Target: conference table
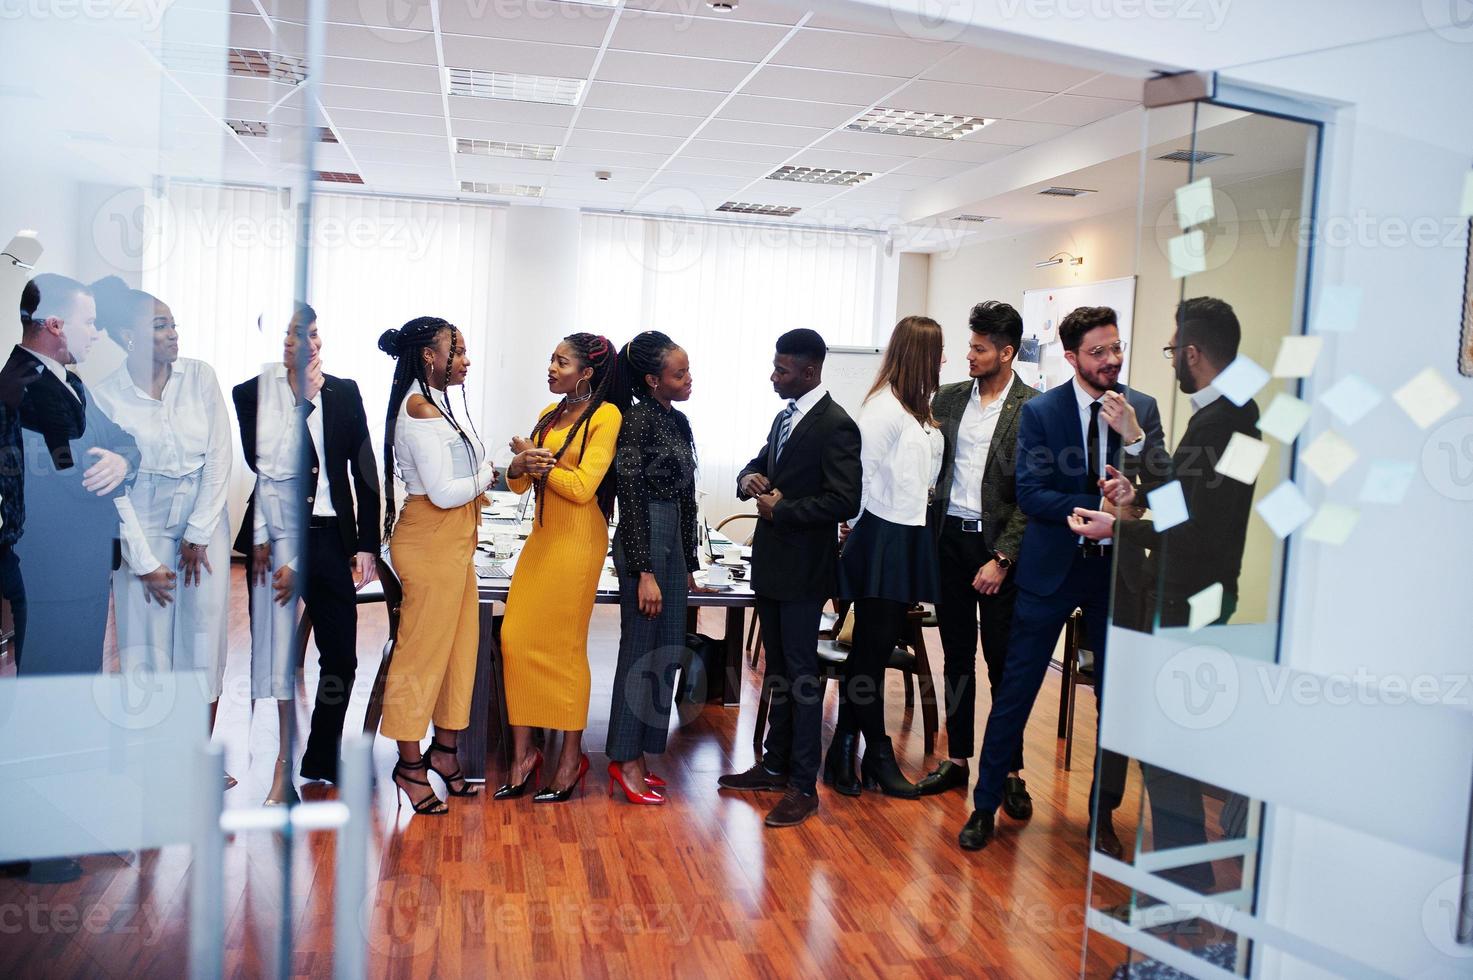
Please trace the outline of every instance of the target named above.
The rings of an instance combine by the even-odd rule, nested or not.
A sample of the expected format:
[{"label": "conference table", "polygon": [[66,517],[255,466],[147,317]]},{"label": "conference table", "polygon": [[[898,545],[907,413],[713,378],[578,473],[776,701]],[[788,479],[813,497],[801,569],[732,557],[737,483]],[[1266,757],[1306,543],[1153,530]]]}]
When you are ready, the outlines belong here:
[{"label": "conference table", "polygon": [[[517,557],[531,529],[534,510],[531,493],[523,496],[500,490],[492,494],[492,503],[483,509],[476,560],[480,609],[480,639],[469,726],[458,741],[459,759],[467,780],[486,780],[489,760],[493,759],[499,772],[509,767],[510,749],[500,671],[498,605],[507,599]],[[739,704],[746,610],[755,606],[755,597],[747,580],[735,580],[720,592],[694,592],[689,595],[687,633],[696,633],[695,621],[699,608],[725,609],[725,638],[716,642],[712,661],[707,661],[707,701],[731,708]],[[607,556],[595,599],[596,604],[617,605],[621,597],[611,558]],[[712,554],[721,555],[736,545],[719,533],[707,530],[703,566]],[[706,568],[696,574],[697,585],[706,585]],[[742,548],[743,557],[750,558],[750,548]]]}]

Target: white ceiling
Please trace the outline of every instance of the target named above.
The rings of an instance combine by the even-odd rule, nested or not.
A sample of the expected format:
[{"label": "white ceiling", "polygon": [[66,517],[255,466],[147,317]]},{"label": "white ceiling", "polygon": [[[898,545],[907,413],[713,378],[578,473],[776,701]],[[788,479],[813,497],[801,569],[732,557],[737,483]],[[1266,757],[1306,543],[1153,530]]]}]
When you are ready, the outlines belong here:
[{"label": "white ceiling", "polygon": [[[470,0],[463,2],[368,4],[336,1],[329,4],[321,93],[322,111],[341,143],[317,145],[316,170],[359,173],[368,192],[505,201],[459,191],[461,180],[541,186],[541,199],[516,203],[632,210],[711,210],[724,201],[801,206],[795,224],[894,228],[905,194],[1136,107],[1142,82],[1074,67],[850,25],[772,0],[741,0],[734,13],[720,14],[696,0],[628,0],[617,8],[551,0]],[[448,70],[451,66],[587,79],[579,105],[562,106],[448,96]],[[872,106],[985,116],[999,121],[955,141],[847,131],[845,125]],[[229,45],[294,52],[306,46],[301,25],[268,18],[254,0],[233,0]],[[230,76],[221,119],[270,120],[291,109],[292,90],[279,82]],[[279,140],[225,134],[224,178],[249,181],[279,178],[282,154]],[[854,188],[805,185],[764,179],[783,165],[872,171],[876,177]],[[556,145],[553,162],[456,154],[455,137]],[[609,181],[594,179],[598,169],[613,173]]]}]

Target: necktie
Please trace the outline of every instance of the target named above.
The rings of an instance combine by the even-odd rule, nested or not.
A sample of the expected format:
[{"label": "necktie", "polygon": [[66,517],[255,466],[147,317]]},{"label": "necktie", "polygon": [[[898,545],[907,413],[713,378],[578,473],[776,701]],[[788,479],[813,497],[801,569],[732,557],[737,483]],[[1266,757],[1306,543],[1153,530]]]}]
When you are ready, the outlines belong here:
[{"label": "necktie", "polygon": [[1101,404],[1098,400],[1090,404],[1090,417],[1086,437],[1086,452],[1089,486],[1091,490],[1096,487],[1102,472],[1102,468],[1099,456],[1099,415]]},{"label": "necktie", "polygon": [[85,407],[86,403],[85,389],[79,376],[70,371],[66,371],[66,377],[67,383],[81,404]]},{"label": "necktie", "polygon": [[794,417],[796,413],[796,400],[790,400],[787,407],[782,416],[778,436],[775,454],[779,458],[791,432]]}]

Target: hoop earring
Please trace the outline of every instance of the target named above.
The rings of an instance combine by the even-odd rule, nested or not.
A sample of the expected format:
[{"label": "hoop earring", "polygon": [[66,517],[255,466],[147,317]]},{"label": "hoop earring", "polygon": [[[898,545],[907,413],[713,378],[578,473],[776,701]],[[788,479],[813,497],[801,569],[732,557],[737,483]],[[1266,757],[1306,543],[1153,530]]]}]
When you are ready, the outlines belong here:
[{"label": "hoop earring", "polygon": [[134,349],[134,342],[131,337],[127,339],[126,350],[131,353]]},{"label": "hoop earring", "polygon": [[[590,381],[580,378],[575,384],[575,392],[568,399],[569,404],[581,404],[590,400],[593,395],[593,389]],[[582,384],[587,384],[588,388],[587,394],[578,394],[578,385]]]}]

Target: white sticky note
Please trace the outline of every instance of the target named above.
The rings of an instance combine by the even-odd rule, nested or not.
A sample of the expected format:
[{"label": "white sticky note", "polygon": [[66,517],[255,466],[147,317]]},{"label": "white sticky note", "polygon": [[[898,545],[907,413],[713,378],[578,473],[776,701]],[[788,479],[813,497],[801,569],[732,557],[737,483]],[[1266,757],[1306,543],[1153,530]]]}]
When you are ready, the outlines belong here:
[{"label": "white sticky note", "polygon": [[1286,444],[1292,444],[1311,416],[1311,406],[1299,398],[1283,393],[1278,393],[1258,422],[1260,431]]},{"label": "white sticky note", "polygon": [[1173,238],[1168,243],[1168,255],[1173,280],[1190,275],[1204,272],[1206,268],[1205,257],[1206,248],[1205,235],[1201,230],[1194,230]]},{"label": "white sticky note", "polygon": [[1359,286],[1326,284],[1320,288],[1319,297],[1314,307],[1311,328],[1314,333],[1353,331],[1359,322],[1362,290]]},{"label": "white sticky note", "polygon": [[1410,461],[1396,460],[1374,460],[1370,464],[1358,498],[1363,503],[1398,505],[1403,502],[1416,473],[1416,465]]},{"label": "white sticky note", "polygon": [[1233,433],[1225,450],[1215,467],[1218,473],[1242,483],[1251,485],[1256,479],[1267,457],[1269,450],[1268,444],[1241,433]]},{"label": "white sticky note", "polygon": [[1435,368],[1428,367],[1415,376],[1392,395],[1393,399],[1420,429],[1427,429],[1458,405],[1461,399],[1457,392],[1447,383]]},{"label": "white sticky note", "polygon": [[1249,358],[1241,354],[1212,381],[1212,387],[1239,407],[1243,406],[1267,384],[1270,379],[1268,372]]},{"label": "white sticky note", "polygon": [[1215,583],[1188,598],[1189,612],[1188,630],[1194,632],[1215,622],[1220,616],[1225,589],[1222,583]]},{"label": "white sticky note", "polygon": [[1256,504],[1255,509],[1278,538],[1284,539],[1312,516],[1313,510],[1293,483],[1286,480]]},{"label": "white sticky note", "polygon": [[1465,177],[1460,212],[1463,217],[1468,217],[1473,218],[1473,171],[1470,171]]},{"label": "white sticky note", "polygon": [[1327,430],[1314,439],[1300,454],[1300,461],[1326,485],[1332,485],[1352,467],[1358,458],[1358,454],[1351,444],[1337,433],[1331,430]]},{"label": "white sticky note", "polygon": [[1312,373],[1323,344],[1323,338],[1318,336],[1290,336],[1283,339],[1272,372],[1274,377],[1283,378],[1308,378]]},{"label": "white sticky note", "polygon": [[1212,220],[1215,216],[1211,177],[1205,177],[1178,188],[1175,193],[1176,208],[1179,226],[1184,231],[1192,227]]},{"label": "white sticky note", "polygon": [[1358,521],[1359,512],[1353,508],[1337,504],[1328,503],[1321,506],[1305,529],[1303,536],[1307,539],[1335,546],[1343,545]]},{"label": "white sticky note", "polygon": [[1189,517],[1182,486],[1178,480],[1148,492],[1147,498],[1155,530],[1159,532],[1186,522]]},{"label": "white sticky note", "polygon": [[1325,407],[1345,426],[1353,425],[1378,406],[1385,398],[1380,391],[1356,374],[1350,374],[1341,379],[1317,400]]}]

